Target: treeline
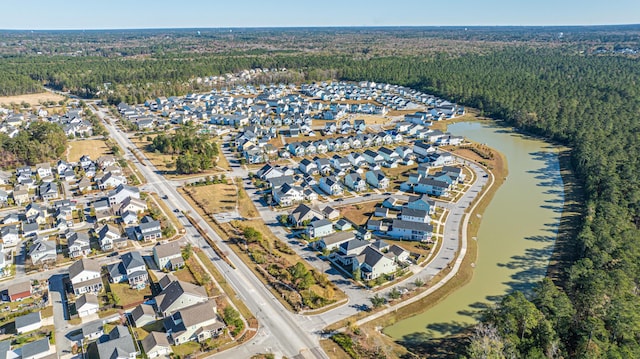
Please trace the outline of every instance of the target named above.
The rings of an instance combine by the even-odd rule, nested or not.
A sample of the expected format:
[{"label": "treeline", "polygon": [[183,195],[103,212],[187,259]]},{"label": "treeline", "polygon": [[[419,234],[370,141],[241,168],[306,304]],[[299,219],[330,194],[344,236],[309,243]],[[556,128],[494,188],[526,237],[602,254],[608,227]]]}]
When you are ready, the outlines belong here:
[{"label": "treeline", "polygon": [[59,125],[41,121],[31,123],[27,129],[21,131],[13,138],[9,138],[6,134],[0,133],[0,148],[2,152],[0,155],[0,167],[5,168],[12,168],[23,164],[34,165],[41,162],[50,161],[54,161],[62,157],[67,147],[67,139],[62,129]]},{"label": "treeline", "polygon": [[175,166],[177,173],[184,174],[189,174],[202,172],[215,166],[215,159],[219,154],[219,150],[217,144],[211,140],[208,136],[197,133],[195,128],[185,126],[177,130],[176,133],[169,135],[163,133],[158,135],[152,140],[151,147],[152,151],[158,151],[164,154],[177,155]]}]

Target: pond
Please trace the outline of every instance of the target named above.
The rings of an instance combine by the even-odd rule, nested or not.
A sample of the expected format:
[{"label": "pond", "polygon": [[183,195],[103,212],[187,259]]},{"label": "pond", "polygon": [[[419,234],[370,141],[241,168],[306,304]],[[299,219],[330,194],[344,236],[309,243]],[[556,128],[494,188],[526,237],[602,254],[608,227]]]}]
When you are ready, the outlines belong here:
[{"label": "pond", "polygon": [[483,143],[503,153],[507,160],[509,171],[508,178],[498,190],[482,217],[477,237],[479,250],[473,277],[470,282],[447,297],[440,303],[423,313],[401,321],[384,329],[385,333],[395,339],[403,341],[415,336],[440,337],[455,333],[476,322],[479,311],[498,300],[503,295],[515,290],[528,291],[545,276],[550,256],[553,251],[564,203],[564,190],[558,159],[558,149],[548,143],[518,134],[513,129],[499,126],[494,122],[463,122],[450,125],[448,131],[455,135],[463,136],[475,142]]}]

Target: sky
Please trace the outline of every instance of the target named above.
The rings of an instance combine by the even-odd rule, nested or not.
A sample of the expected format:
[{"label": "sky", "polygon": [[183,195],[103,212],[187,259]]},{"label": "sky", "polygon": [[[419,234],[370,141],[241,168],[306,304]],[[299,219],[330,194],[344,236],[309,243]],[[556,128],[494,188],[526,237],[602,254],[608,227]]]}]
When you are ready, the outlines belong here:
[{"label": "sky", "polygon": [[50,0],[0,0],[0,8],[3,14],[0,29],[19,29],[32,30],[57,29],[204,28],[251,27],[305,27],[328,26],[415,26],[536,25],[587,25],[640,24],[640,0],[426,0],[207,0]]}]

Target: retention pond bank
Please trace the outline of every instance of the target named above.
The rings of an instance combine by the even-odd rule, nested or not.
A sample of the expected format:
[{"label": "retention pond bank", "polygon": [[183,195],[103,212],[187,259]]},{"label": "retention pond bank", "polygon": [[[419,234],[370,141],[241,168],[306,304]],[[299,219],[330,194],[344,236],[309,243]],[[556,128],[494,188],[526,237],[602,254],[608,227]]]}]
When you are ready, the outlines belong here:
[{"label": "retention pond bank", "polygon": [[498,126],[493,122],[463,122],[450,125],[448,129],[452,134],[462,136],[478,143],[482,143],[503,153],[507,160],[509,171],[508,179],[498,190],[482,218],[472,218],[481,222],[477,238],[479,250],[473,278],[470,283],[445,298],[442,302],[425,312],[385,328],[384,332],[398,341],[417,333],[426,333],[430,336],[440,337],[455,333],[476,322],[478,313],[503,295],[514,290],[528,291],[545,276],[548,264],[556,239],[564,202],[564,191],[558,158],[558,149],[547,143],[520,135],[508,128]]}]

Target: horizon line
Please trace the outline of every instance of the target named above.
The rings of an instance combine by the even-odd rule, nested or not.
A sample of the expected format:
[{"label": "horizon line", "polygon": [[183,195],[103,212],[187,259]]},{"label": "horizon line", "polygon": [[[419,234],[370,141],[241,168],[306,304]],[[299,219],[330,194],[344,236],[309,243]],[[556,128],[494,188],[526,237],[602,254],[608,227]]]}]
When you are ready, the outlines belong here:
[{"label": "horizon line", "polygon": [[117,28],[119,27],[91,28],[44,28],[40,29],[18,28],[12,28],[0,29],[0,31],[29,31],[33,32],[38,31],[44,32],[51,31],[75,31],[79,32],[90,31],[122,31],[126,30],[130,31],[151,30],[226,30],[243,29],[247,30],[252,29],[334,29],[349,28],[354,29],[379,28],[542,28],[565,27],[609,27],[640,26],[640,23],[616,23],[614,24],[572,24],[520,25],[511,24],[493,25],[393,25],[327,25],[305,26],[288,25],[280,26],[238,26],[216,27],[142,27],[140,28],[130,27]]}]

